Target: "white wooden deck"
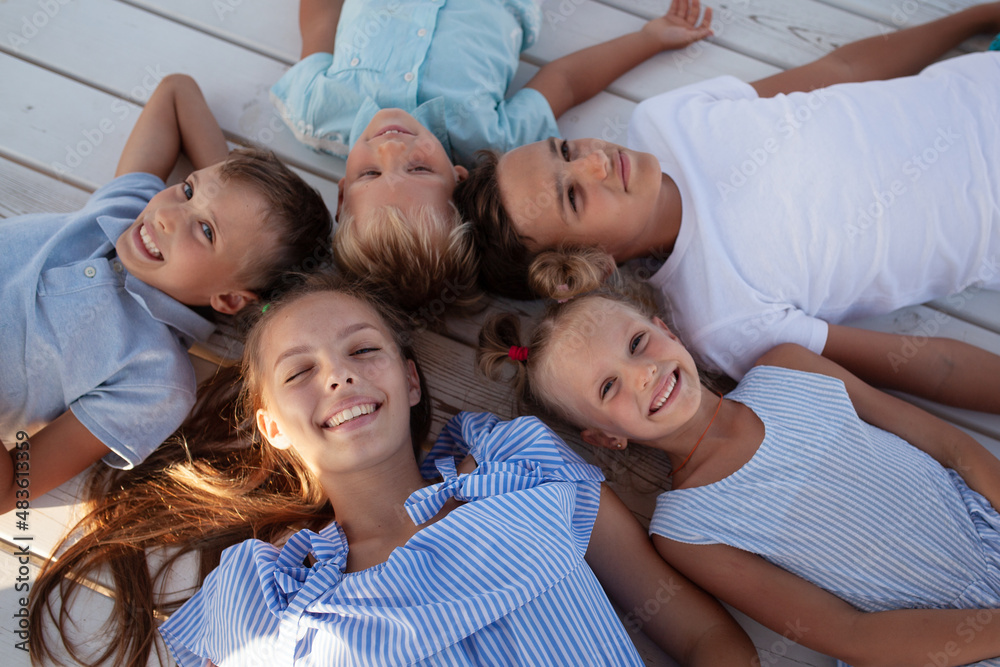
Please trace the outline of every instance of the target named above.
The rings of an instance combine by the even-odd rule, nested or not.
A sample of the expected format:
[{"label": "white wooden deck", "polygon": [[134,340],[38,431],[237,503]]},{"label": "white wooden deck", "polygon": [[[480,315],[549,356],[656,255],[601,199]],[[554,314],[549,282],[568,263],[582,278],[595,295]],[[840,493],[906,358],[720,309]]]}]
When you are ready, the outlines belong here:
[{"label": "white wooden deck", "polygon": [[[313,153],[297,143],[280,121],[268,101],[267,88],[298,58],[297,3],[239,0],[3,0],[0,9],[0,218],[33,212],[77,209],[96,187],[112,178],[117,159],[141,107],[162,75],[185,72],[197,79],[229,139],[235,143],[255,142],[274,149],[334,204],[343,162]],[[967,0],[726,0],[714,3],[716,37],[680,52],[660,55],[617,81],[603,94],[565,115],[558,124],[567,137],[597,136],[623,144],[630,112],[636,102],[655,93],[725,72],[750,81],[811,60],[843,43],[932,19],[975,2]],[[74,480],[44,497],[32,498],[26,529],[19,528],[15,514],[0,516],[0,664],[15,667],[29,664],[27,654],[17,649],[19,599],[69,522],[75,508]],[[546,25],[539,43],[525,55],[518,81],[522,84],[539,65],[568,52],[637,28],[645,19],[664,12],[670,0],[546,0]],[[424,334],[419,344],[439,423],[459,409],[488,409],[508,416],[513,409],[506,390],[475,376],[471,366],[477,323],[472,319],[452,322],[448,335]],[[1000,294],[985,292],[905,310],[865,323],[869,327],[911,334],[916,345],[928,334],[953,336],[1000,353]],[[627,460],[601,460],[618,490],[641,518],[648,517],[663,479],[658,458],[635,447]],[[742,619],[759,647],[762,665],[834,665],[833,661]],[[965,428],[1000,456],[1000,417],[927,405],[931,409]],[[108,601],[101,592],[74,608],[82,636],[101,644],[99,628]],[[649,666],[674,664],[642,637],[636,638]],[[968,49],[983,49],[984,40],[966,45]],[[15,556],[27,548],[31,558]]]}]

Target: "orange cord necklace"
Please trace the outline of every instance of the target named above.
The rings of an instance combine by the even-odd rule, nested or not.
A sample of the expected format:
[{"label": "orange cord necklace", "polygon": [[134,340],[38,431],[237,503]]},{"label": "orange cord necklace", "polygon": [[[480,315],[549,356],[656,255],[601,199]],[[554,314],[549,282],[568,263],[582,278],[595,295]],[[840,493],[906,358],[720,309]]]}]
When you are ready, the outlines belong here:
[{"label": "orange cord necklace", "polygon": [[699,438],[687,456],[677,468],[672,471],[671,476],[675,475],[687,464],[707,433],[719,412],[724,399],[723,394],[719,392],[720,399],[715,412],[705,430]]}]

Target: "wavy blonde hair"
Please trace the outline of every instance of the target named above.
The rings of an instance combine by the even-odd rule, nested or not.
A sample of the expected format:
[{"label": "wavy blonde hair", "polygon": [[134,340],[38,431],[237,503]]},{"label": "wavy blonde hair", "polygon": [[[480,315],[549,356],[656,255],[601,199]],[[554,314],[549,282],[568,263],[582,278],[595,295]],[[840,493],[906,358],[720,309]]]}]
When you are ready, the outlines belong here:
[{"label": "wavy blonde hair", "polygon": [[445,212],[425,205],[405,212],[395,205],[378,207],[363,224],[350,210],[341,210],[334,236],[333,251],[338,268],[348,276],[373,282],[383,288],[399,306],[427,323],[437,322],[445,312],[472,306],[479,301],[481,294],[476,286],[477,262],[469,225],[450,202]]}]

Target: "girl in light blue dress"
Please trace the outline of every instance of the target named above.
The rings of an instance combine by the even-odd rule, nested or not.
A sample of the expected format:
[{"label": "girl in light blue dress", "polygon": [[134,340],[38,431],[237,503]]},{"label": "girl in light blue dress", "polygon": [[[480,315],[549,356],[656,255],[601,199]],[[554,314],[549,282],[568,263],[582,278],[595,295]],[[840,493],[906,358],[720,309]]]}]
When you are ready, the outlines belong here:
[{"label": "girl in light blue dress", "polygon": [[[311,511],[323,524],[294,531],[277,540],[247,539],[222,552],[221,562],[197,593],[159,628],[179,665],[323,665],[643,665],[642,661],[606,595],[601,583],[625,610],[641,608],[655,595],[659,610],[642,628],[671,654],[692,665],[747,665],[755,655],[752,644],[723,608],[662,561],[628,509],[603,485],[600,470],[587,464],[538,420],[527,417],[504,423],[491,414],[461,413],[450,421],[420,469],[416,460],[430,405],[400,320],[366,293],[319,277],[283,301],[271,303],[247,338],[244,369],[245,413],[265,441],[258,446],[277,456],[256,469],[251,452],[242,454],[245,474],[297,471],[304,484],[330,501]],[[164,506],[143,514],[169,540],[173,521],[189,543],[244,524],[265,536],[263,515],[236,498],[209,497],[210,475],[197,466],[185,477],[187,492],[152,495]],[[135,526],[123,520],[97,547],[121,541]],[[129,507],[142,505],[136,492],[118,498]],[[274,492],[272,515],[286,500]],[[161,474],[138,486],[161,485]],[[203,403],[207,415],[218,414],[217,407]],[[214,479],[219,488],[231,485],[221,476]],[[129,640],[131,618],[122,633]]]},{"label": "girl in light blue dress", "polygon": [[[621,450],[633,441],[665,451],[672,465],[672,489],[659,497],[650,530],[659,553],[685,575],[716,596],[788,638],[854,665],[1000,663],[1000,517],[993,506],[1000,501],[1000,462],[971,437],[915,407],[868,386],[832,362],[796,345],[783,345],[766,354],[731,393],[724,396],[701,383],[695,361],[664,322],[611,291],[584,296],[555,307],[538,326],[527,347],[515,353],[522,398],[536,402],[582,428],[584,439],[595,446]],[[489,321],[481,334],[480,367],[493,374],[520,344],[519,322],[511,315]]]}]

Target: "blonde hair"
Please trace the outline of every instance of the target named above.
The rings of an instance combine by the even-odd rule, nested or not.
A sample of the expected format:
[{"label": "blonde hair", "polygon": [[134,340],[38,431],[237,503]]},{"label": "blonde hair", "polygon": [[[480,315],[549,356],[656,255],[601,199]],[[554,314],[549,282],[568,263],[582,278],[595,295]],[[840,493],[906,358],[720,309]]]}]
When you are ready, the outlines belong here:
[{"label": "blonde hair", "polygon": [[[527,336],[523,335],[520,317],[509,313],[492,316],[480,330],[477,354],[477,365],[480,371],[493,380],[506,380],[512,384],[519,403],[524,407],[549,413],[578,426],[585,426],[557,396],[542,394],[538,388],[545,385],[544,380],[552,374],[550,349],[555,342],[571,335],[579,339],[585,339],[601,324],[583,316],[591,311],[592,303],[598,299],[620,303],[651,319],[659,311],[651,289],[646,283],[625,277],[614,270],[597,288],[581,294],[578,289],[558,290],[558,286],[566,283],[553,283],[567,278],[557,265],[539,267],[539,274],[532,274],[532,279],[547,288],[541,293],[550,293],[561,299],[548,305],[545,314]],[[524,346],[528,348],[527,360],[514,360],[509,353],[512,346]],[[602,266],[592,267],[596,271],[602,270]],[[512,365],[514,370],[512,376],[508,370]]]},{"label": "blonde hair", "polygon": [[[500,314],[488,319],[480,331],[476,365],[489,379],[510,381],[522,407],[548,413],[583,429],[589,425],[582,422],[583,417],[572,412],[561,396],[541,393],[540,388],[553,386],[550,380],[555,369],[555,358],[551,353],[554,346],[562,346],[574,339],[585,340],[605,326],[600,315],[595,317],[595,302],[602,301],[620,304],[650,320],[662,311],[649,284],[614,272],[595,289],[577,296],[572,295],[573,290],[551,290],[564,301],[550,304],[543,316],[527,336],[523,334],[520,318],[513,314]],[[552,287],[552,281],[565,280],[565,275],[554,265],[541,267],[539,275],[532,274],[532,279],[547,287]],[[702,382],[711,389],[728,390],[734,385],[729,378],[703,373],[699,370]],[[528,348],[527,359],[515,360],[510,354],[511,346],[524,346]],[[663,320],[671,327],[669,316],[662,316]],[[508,371],[513,366],[513,375]]]},{"label": "blonde hair", "polygon": [[349,276],[373,282],[383,288],[399,306],[429,323],[437,322],[445,312],[475,304],[482,297],[476,285],[477,263],[469,226],[450,202],[446,213],[430,206],[422,206],[405,212],[396,206],[383,206],[376,209],[363,226],[351,211],[342,209],[334,236],[334,256],[339,269]]}]

